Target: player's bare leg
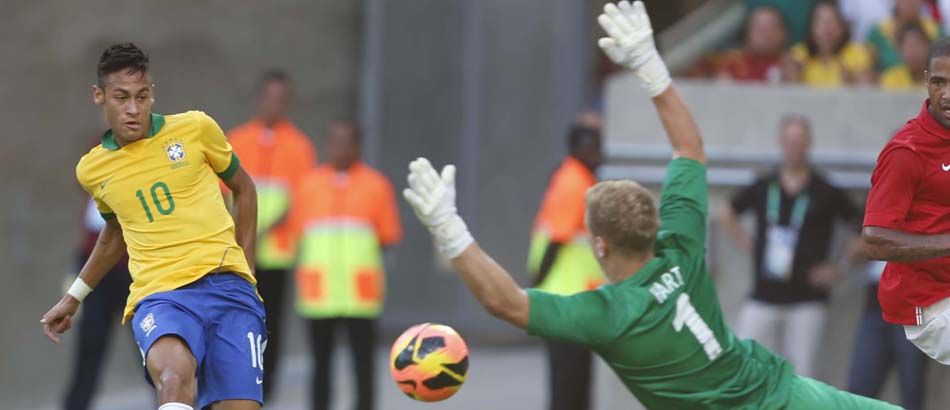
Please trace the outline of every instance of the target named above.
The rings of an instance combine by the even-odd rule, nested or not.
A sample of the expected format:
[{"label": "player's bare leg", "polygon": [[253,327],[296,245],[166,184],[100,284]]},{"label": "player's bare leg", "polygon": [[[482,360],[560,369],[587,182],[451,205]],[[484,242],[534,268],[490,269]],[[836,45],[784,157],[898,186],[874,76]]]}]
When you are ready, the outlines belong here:
[{"label": "player's bare leg", "polygon": [[226,400],[215,403],[211,406],[213,410],[257,410],[261,408],[260,404],[258,402],[251,400]]},{"label": "player's bare leg", "polygon": [[197,363],[189,347],[177,336],[169,335],[160,338],[150,347],[147,356],[146,364],[148,372],[155,386],[158,401],[159,405],[170,403],[182,403],[195,406],[196,390],[196,377]]}]

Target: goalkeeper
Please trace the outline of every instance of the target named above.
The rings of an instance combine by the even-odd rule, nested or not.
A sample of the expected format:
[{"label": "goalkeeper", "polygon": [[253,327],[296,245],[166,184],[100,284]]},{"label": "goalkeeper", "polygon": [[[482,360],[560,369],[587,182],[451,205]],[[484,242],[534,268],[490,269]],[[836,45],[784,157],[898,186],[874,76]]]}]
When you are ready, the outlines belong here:
[{"label": "goalkeeper", "polygon": [[594,252],[610,283],[596,290],[565,296],[519,288],[509,274],[476,245],[455,207],[454,167],[448,164],[439,175],[424,157],[412,162],[404,196],[434,237],[440,252],[450,259],[469,289],[489,312],[537,336],[588,346],[607,362],[633,395],[649,409],[897,409],[890,404],[846,393],[818,381],[794,375],[790,364],[751,340],[738,340],[726,325],[705,262],[707,202],[705,155],[699,131],[688,109],[672,85],[670,76],[654,45],[650,23],[642,2],[607,4],[598,21],[609,35],[598,43],[612,60],[630,68],[642,81],[651,97],[674,150],[657,210],[653,196],[637,183],[627,180],[600,182],[586,193],[586,219],[592,238]]}]

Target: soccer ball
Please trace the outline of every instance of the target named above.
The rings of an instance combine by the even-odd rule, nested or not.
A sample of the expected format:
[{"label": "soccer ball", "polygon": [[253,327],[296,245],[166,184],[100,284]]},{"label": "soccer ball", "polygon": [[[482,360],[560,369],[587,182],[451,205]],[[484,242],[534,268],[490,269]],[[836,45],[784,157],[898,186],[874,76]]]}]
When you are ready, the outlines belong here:
[{"label": "soccer ball", "polygon": [[424,323],[409,328],[393,343],[390,359],[390,368],[391,374],[398,387],[409,397],[419,401],[430,402],[445,400],[455,394],[461,387],[465,380],[468,367],[468,348],[461,336],[451,327],[436,324]]}]

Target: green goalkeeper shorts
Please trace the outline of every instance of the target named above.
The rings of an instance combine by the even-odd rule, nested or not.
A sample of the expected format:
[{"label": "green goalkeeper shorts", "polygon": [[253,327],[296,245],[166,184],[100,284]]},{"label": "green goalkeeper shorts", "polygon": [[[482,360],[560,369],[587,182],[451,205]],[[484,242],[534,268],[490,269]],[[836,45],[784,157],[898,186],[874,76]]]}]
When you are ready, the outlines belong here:
[{"label": "green goalkeeper shorts", "polygon": [[790,392],[790,398],[786,410],[813,410],[817,409],[832,410],[897,410],[902,408],[882,401],[842,391],[816,380],[796,375],[792,380]]}]

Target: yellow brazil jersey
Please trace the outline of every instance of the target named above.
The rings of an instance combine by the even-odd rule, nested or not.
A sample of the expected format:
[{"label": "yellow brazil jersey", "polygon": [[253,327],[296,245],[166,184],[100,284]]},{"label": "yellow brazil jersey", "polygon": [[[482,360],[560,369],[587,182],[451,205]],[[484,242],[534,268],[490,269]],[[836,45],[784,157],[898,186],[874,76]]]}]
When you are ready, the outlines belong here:
[{"label": "yellow brazil jersey", "polygon": [[80,160],[76,170],[78,181],[93,197],[104,218],[116,218],[121,226],[129,256],[129,268],[133,281],[124,314],[123,322],[131,316],[137,303],[148,295],[181,287],[197,280],[212,271],[231,271],[255,283],[242,249],[236,242],[234,222],[224,203],[217,178],[229,179],[239,167],[239,162],[221,129],[212,118],[200,111],[190,111],[185,113],[166,116],[151,114],[151,128],[147,137],[122,147],[118,146],[110,130],[103,136],[101,145],[94,148]]}]

